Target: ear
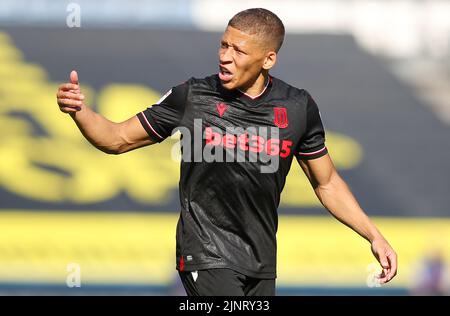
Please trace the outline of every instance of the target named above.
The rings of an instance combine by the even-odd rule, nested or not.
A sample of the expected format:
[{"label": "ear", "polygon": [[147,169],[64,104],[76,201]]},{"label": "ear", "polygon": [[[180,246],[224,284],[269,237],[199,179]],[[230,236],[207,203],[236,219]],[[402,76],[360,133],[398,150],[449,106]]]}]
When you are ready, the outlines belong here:
[{"label": "ear", "polygon": [[275,64],[277,59],[277,53],[273,51],[269,51],[266,55],[263,65],[263,69],[268,70],[272,68]]}]

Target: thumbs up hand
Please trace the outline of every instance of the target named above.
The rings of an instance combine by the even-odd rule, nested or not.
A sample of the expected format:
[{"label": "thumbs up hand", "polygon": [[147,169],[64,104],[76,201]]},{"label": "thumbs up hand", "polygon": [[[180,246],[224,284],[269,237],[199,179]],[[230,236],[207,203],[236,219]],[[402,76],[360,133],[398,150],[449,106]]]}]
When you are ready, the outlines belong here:
[{"label": "thumbs up hand", "polygon": [[81,111],[84,106],[83,99],[84,101],[84,95],[81,93],[78,80],[78,76],[77,72],[73,70],[70,74],[70,83],[61,84],[58,89],[58,91],[56,95],[58,104],[61,111],[65,113],[71,113]]}]

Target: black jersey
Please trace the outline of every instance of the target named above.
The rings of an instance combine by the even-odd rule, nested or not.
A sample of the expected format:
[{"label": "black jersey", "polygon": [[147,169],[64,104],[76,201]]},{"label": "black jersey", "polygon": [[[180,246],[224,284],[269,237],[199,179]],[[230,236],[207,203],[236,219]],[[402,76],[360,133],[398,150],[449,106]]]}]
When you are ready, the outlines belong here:
[{"label": "black jersey", "polygon": [[[182,133],[182,156],[179,189],[181,212],[177,227],[176,261],[178,270],[192,271],[215,268],[229,268],[254,278],[276,278],[276,235],[278,223],[277,211],[282,190],[294,156],[298,159],[311,159],[320,157],[326,154],[324,130],[317,105],[306,90],[295,88],[276,78],[270,77],[262,93],[255,98],[236,90],[225,90],[216,74],[202,79],[192,79],[173,88],[156,104],[137,115],[152,141],[161,142],[178,127]],[[211,154],[217,159],[212,161]]]}]

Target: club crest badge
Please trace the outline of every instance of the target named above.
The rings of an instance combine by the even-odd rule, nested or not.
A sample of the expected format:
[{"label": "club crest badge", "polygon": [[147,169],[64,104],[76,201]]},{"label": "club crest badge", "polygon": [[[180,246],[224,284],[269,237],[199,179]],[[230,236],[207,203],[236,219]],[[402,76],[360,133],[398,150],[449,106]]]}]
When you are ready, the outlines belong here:
[{"label": "club crest badge", "polygon": [[274,110],[274,123],[277,127],[282,128],[286,128],[288,125],[288,121],[287,112],[286,108],[282,107],[275,107]]}]

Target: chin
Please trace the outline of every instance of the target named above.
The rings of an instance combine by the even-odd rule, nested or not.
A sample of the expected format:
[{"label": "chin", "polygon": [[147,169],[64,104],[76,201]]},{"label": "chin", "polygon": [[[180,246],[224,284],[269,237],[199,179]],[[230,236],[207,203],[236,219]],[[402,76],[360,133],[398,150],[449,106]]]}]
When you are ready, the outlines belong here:
[{"label": "chin", "polygon": [[236,88],[236,87],[235,83],[231,81],[229,82],[225,82],[221,81],[221,83],[222,87],[228,90],[232,90]]}]

